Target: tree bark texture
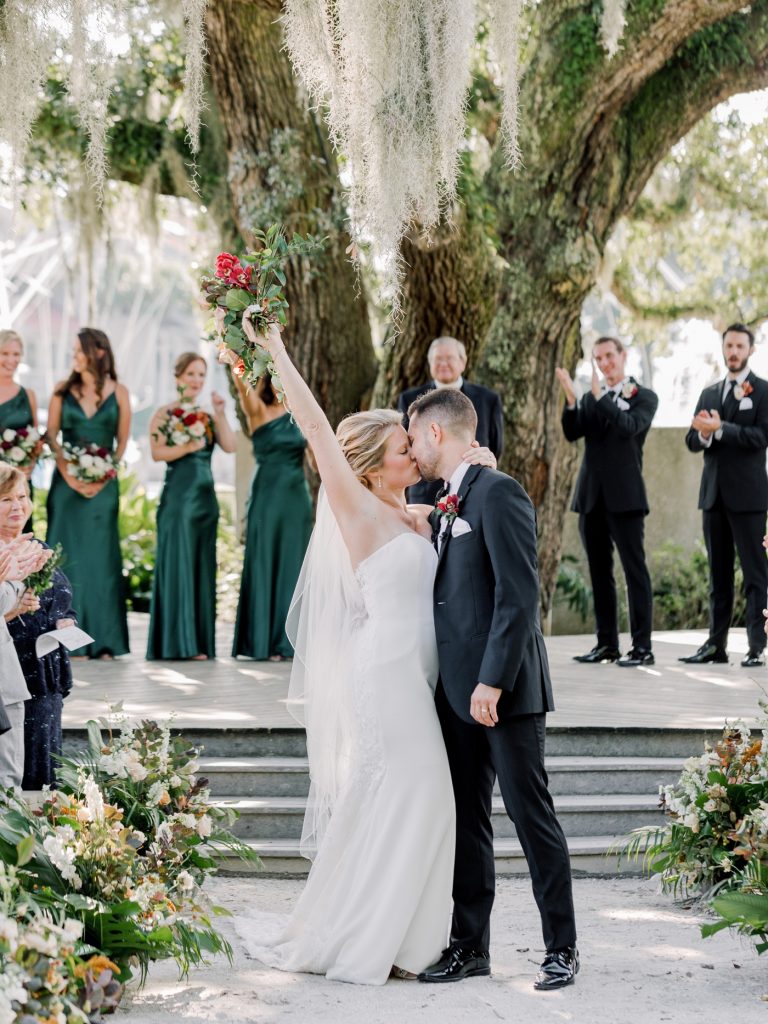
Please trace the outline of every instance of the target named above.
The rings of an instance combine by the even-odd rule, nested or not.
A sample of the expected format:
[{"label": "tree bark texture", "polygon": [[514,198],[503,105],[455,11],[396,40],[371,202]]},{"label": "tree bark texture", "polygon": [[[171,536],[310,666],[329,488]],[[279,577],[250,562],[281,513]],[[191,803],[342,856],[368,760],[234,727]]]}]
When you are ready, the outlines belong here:
[{"label": "tree bark texture", "polygon": [[308,109],[308,100],[294,76],[284,48],[278,0],[212,0],[206,15],[209,69],[218,113],[225,130],[229,183],[235,224],[246,243],[252,242],[252,232],[282,221],[289,236],[295,231],[326,237],[323,254],[294,260],[288,269],[286,291],[290,304],[286,343],[333,425],[347,413],[359,409],[373,385],[377,368],[364,294],[345,250],[350,241],[346,232],[343,199],[335,160],[320,115]]},{"label": "tree bark texture", "polygon": [[[617,221],[631,210],[657,163],[694,124],[718,103],[736,93],[768,86],[768,0],[759,0],[748,9],[738,0],[630,0],[628,23],[619,54],[608,60],[598,41],[599,4],[577,0],[549,0],[537,8],[527,64],[520,91],[522,168],[510,172],[497,148],[484,184],[496,214],[495,233],[503,266],[499,296],[482,303],[475,291],[467,302],[464,291],[446,319],[480,359],[472,376],[501,392],[505,411],[505,452],[501,466],[521,481],[537,506],[543,612],[550,608],[560,557],[562,528],[579,452],[563,440],[560,424],[562,396],[553,373],[558,364],[573,369],[581,354],[580,315],[583,302],[595,283],[605,246]],[[424,378],[424,351],[444,313],[434,297],[449,293],[452,282],[444,280],[480,250],[484,267],[488,257],[476,240],[460,230],[448,261],[407,241],[406,327],[384,366],[377,394],[388,397]]]}]

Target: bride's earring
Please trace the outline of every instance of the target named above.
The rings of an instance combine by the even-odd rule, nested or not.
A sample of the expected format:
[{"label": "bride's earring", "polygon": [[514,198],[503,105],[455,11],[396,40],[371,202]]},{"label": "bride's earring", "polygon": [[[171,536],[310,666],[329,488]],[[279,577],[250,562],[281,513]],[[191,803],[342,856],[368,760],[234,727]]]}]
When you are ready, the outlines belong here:
[{"label": "bride's earring", "polygon": [[381,475],[378,479],[378,485],[379,489],[381,489],[383,485],[382,483],[382,479]]}]

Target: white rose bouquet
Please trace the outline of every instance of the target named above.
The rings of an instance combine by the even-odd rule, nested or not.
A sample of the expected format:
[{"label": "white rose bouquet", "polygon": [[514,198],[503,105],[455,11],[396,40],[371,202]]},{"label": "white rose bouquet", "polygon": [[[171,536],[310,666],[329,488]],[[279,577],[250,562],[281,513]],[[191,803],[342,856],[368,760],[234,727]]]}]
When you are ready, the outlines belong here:
[{"label": "white rose bouquet", "polygon": [[90,444],[80,447],[65,442],[62,446],[62,456],[67,463],[69,471],[73,478],[84,483],[100,483],[117,477],[119,462],[111,451],[105,447],[94,444]]},{"label": "white rose bouquet", "polygon": [[44,442],[40,434],[35,428],[30,426],[16,430],[9,428],[2,431],[2,436],[0,440],[0,460],[10,464],[16,468],[25,468],[33,463],[41,454]]}]

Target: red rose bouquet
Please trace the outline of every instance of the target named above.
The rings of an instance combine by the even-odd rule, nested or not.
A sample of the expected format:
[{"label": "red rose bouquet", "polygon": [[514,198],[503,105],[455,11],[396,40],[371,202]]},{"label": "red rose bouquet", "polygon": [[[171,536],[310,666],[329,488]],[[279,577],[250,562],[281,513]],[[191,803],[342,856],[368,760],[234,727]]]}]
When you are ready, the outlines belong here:
[{"label": "red rose bouquet", "polygon": [[229,364],[236,376],[245,377],[250,384],[255,384],[265,372],[269,372],[281,401],[283,390],[266,348],[249,342],[242,329],[243,316],[247,311],[257,332],[265,333],[271,322],[285,324],[288,305],[283,289],[286,283],[285,266],[293,256],[308,254],[322,246],[322,241],[312,236],[302,237],[295,234],[289,243],[280,225],[273,225],[265,232],[253,232],[261,247],[240,257],[222,251],[216,259],[215,269],[201,277],[202,305],[214,313],[208,325],[209,338],[217,344],[219,361]]},{"label": "red rose bouquet", "polygon": [[198,440],[205,438],[209,442],[213,437],[213,427],[210,414],[199,408],[181,404],[169,409],[165,418],[159,426],[155,438],[162,436],[168,446],[172,447],[184,445],[193,440]]}]

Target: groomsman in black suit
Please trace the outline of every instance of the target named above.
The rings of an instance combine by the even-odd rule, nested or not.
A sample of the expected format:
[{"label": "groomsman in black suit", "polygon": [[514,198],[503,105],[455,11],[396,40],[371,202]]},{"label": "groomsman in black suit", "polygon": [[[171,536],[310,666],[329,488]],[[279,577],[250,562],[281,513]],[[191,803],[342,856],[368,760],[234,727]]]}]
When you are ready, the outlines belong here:
[{"label": "groomsman in black suit", "polygon": [[[585,438],[585,449],[571,508],[580,515],[579,526],[590,570],[597,630],[597,645],[589,652],[574,659],[583,663],[617,662],[622,667],[654,665],[651,643],[652,615],[652,588],[644,551],[644,522],[649,510],[642,472],[643,446],[658,405],[658,395],[625,374],[626,352],[620,340],[602,336],[593,347],[592,390],[577,401],[573,380],[561,367],[555,371],[567,399],[561,422],[565,437],[572,442]],[[622,656],[619,650],[618,616],[613,564],[613,546],[618,550],[627,583],[632,650]],[[597,369],[604,375],[602,384]]]},{"label": "groomsman in black suit", "polygon": [[[472,403],[478,416],[476,441],[482,446],[488,447],[499,460],[503,445],[503,416],[500,396],[489,388],[466,381],[463,376],[467,361],[465,345],[455,338],[444,336],[432,341],[427,356],[431,378],[429,383],[408,389],[401,394],[396,407],[403,414],[405,430],[409,429],[408,408],[418,397],[435,389],[450,388],[461,391]],[[423,480],[406,491],[408,503],[434,505],[441,481],[433,482]]]},{"label": "groomsman in black suit", "polygon": [[747,607],[748,653],[741,662],[742,667],[757,667],[765,664],[764,653],[766,638],[763,628],[763,614],[768,586],[768,568],[763,543],[768,505],[768,477],[766,473],[766,449],[768,445],[768,383],[751,372],[747,363],[754,350],[754,335],[745,325],[735,322],[723,333],[723,354],[727,369],[726,377],[702,392],[685,442],[692,452],[705,452],[698,506],[703,513],[703,530],[710,565],[710,615],[708,640],[696,653],[680,660],[689,663],[726,663],[728,659],[726,648],[734,597],[734,547],[738,554],[743,573]]}]

